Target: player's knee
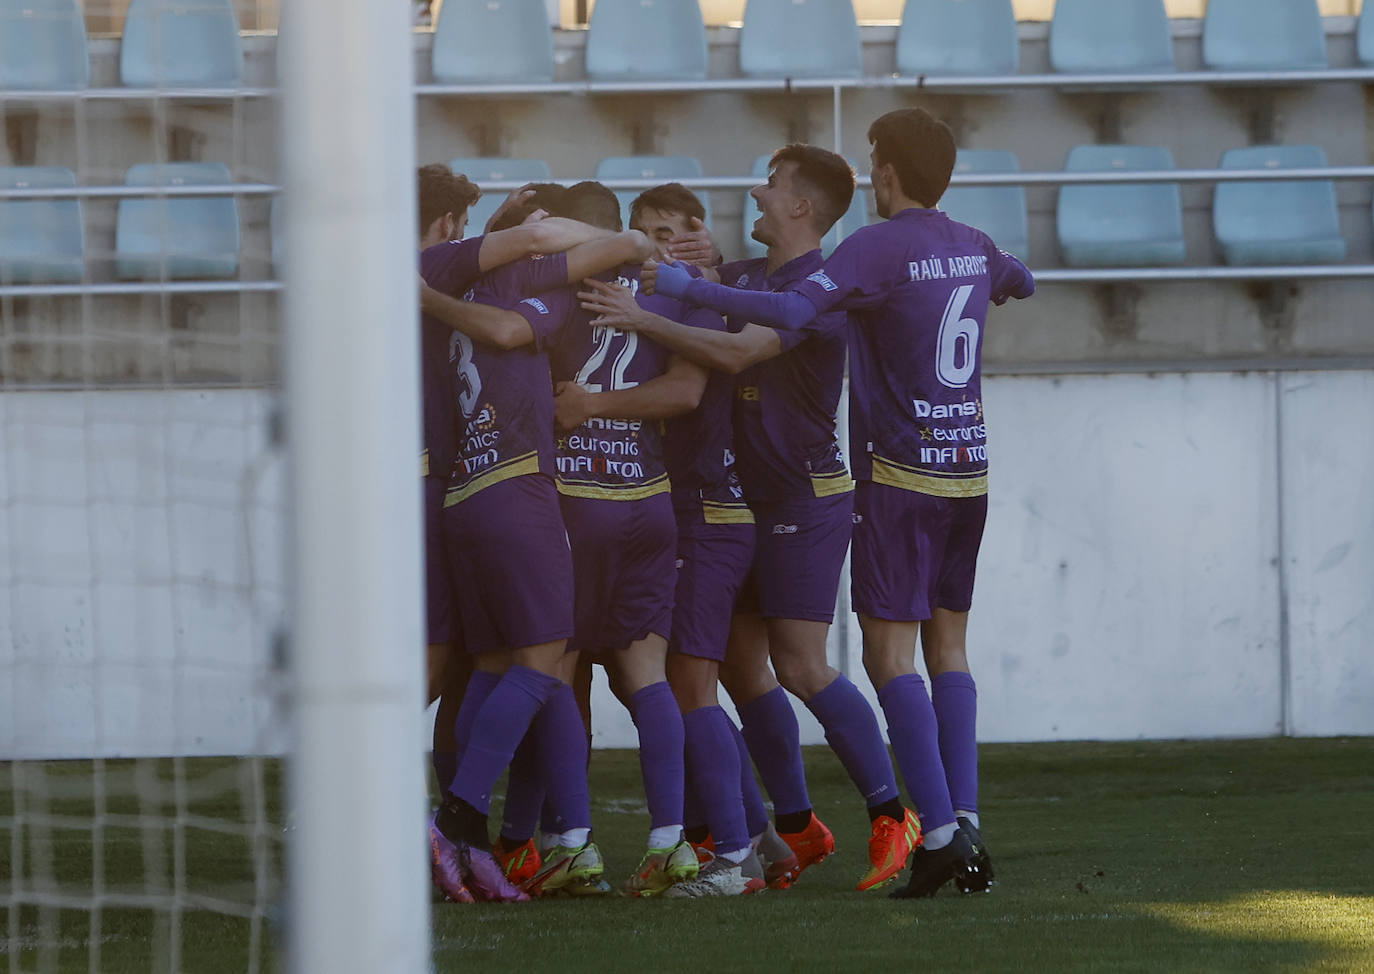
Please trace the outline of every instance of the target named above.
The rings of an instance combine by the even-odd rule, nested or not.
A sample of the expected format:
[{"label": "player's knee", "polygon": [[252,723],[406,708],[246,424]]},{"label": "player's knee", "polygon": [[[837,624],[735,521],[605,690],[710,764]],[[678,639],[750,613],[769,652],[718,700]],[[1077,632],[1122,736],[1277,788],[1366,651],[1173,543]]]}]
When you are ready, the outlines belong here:
[{"label": "player's knee", "polygon": [[818,660],[802,656],[773,660],[778,681],[788,692],[802,699],[807,700],[824,690],[839,674],[822,659]]}]

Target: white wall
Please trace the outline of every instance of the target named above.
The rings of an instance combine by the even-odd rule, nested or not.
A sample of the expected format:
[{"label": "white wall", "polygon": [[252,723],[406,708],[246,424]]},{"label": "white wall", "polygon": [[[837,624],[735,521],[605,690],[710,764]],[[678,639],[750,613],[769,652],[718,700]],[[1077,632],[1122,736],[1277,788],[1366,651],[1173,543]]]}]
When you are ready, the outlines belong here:
[{"label": "white wall", "polygon": [[[1265,735],[1283,732],[1285,651],[1289,660],[1288,731],[1295,734],[1372,734],[1374,726],[1374,372],[993,378],[986,382],[986,406],[993,435],[993,492],[969,639],[982,699],[980,735],[988,741]],[[0,402],[0,757],[229,753],[280,749],[284,741],[269,648],[283,609],[281,464],[267,444],[268,393],[229,391],[8,393]],[[632,744],[633,724],[603,687],[594,710],[598,745]],[[832,659],[846,658],[863,688],[857,624],[850,624],[848,647],[832,638]],[[804,738],[819,743],[820,728],[801,710]]]}]

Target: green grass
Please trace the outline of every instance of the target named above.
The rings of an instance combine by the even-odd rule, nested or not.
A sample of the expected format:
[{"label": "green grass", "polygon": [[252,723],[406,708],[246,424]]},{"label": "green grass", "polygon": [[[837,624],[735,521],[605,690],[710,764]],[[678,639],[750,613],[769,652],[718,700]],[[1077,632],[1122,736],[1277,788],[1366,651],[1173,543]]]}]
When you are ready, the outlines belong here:
[{"label": "green grass", "polygon": [[[515,907],[436,905],[433,912],[437,971],[805,970],[1036,971],[1374,971],[1374,739],[985,746],[982,752],[984,833],[995,858],[1000,883],[990,895],[897,902],[851,889],[863,869],[867,819],[837,761],[824,749],[808,750],[808,775],[817,809],[836,834],[840,850],[789,891],[727,901],[554,901]],[[595,825],[614,880],[636,863],[647,829],[636,757],[631,752],[596,752],[592,768]],[[247,838],[197,829],[186,832],[185,873],[188,888],[235,903],[252,903]],[[166,921],[143,910],[105,911],[100,932],[100,971],[166,971]],[[36,909],[20,909],[21,969],[88,971],[89,931],[85,913],[61,910],[58,921],[42,923]],[[198,973],[247,970],[249,921],[192,910],[183,916],[183,970]],[[136,890],[171,877],[175,856],[147,862],[137,830],[106,828],[106,882]],[[90,873],[91,834],[66,830],[53,841],[53,870],[68,886]],[[142,775],[145,813],[162,799],[155,781],[170,779],[170,761],[106,766],[113,777]],[[64,814],[88,814],[80,794],[86,764],[45,765],[45,777],[69,784]],[[244,769],[232,762],[185,762],[187,777],[223,785]],[[235,787],[197,812],[227,819],[243,816]],[[279,820],[277,769],[266,763],[262,773],[271,821]],[[0,818],[12,815],[11,775],[0,773]],[[56,930],[61,945],[40,955],[35,940]],[[0,862],[10,855],[9,825],[0,820]],[[264,943],[260,956],[271,970],[271,948]]]}]

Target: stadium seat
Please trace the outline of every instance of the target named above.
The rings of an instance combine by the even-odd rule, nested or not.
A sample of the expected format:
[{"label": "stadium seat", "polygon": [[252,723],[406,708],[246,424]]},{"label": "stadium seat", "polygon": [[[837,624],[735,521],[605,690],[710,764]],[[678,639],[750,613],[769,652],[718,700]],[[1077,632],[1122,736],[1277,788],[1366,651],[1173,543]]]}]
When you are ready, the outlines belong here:
[{"label": "stadium seat", "polygon": [[[999,248],[1025,261],[1029,254],[1026,193],[1022,186],[954,187],[948,188],[939,205],[952,219],[973,226],[989,235]],[[995,150],[975,150],[959,149],[954,173],[999,173],[1020,171],[1019,160],[1010,152]]]},{"label": "stadium seat", "polygon": [[982,76],[1018,73],[1019,67],[1019,42],[1016,22],[1011,0],[907,0],[897,38],[897,70],[900,75],[945,75]]},{"label": "stadium seat", "polygon": [[858,77],[862,71],[861,43],[852,0],[746,0],[739,46],[741,73],[751,77]]},{"label": "stadium seat", "polygon": [[1317,0],[1210,0],[1206,10],[1203,33],[1203,63],[1210,69],[1232,71],[1322,69],[1328,66],[1324,29]]},{"label": "stadium seat", "polygon": [[[227,197],[146,197],[120,200],[117,213],[115,268],[119,278],[222,278],[235,276],[239,266],[240,232],[237,200]],[[126,186],[171,186],[224,185],[233,182],[228,167],[218,163],[172,163],[164,165],[146,164],[133,166],[126,175]]]},{"label": "stadium seat", "polygon": [[432,51],[432,70],[436,82],[452,84],[551,82],[555,72],[552,33],[545,0],[484,0],[479,3],[448,2],[441,10],[434,32]]},{"label": "stadium seat", "polygon": [[[616,179],[652,179],[662,183],[702,177],[703,173],[700,162],[695,157],[677,156],[630,156],[605,158],[598,164],[595,175],[597,180]],[[643,190],[618,190],[615,194],[622,207],[622,222],[628,227],[630,202]],[[694,190],[700,198],[706,211],[706,224],[711,223],[711,209],[709,193]]]},{"label": "stadium seat", "polygon": [[1051,25],[1049,50],[1051,66],[1057,72],[1084,74],[1165,72],[1175,70],[1170,26],[1163,0],[1057,0]]},{"label": "stadium seat", "polygon": [[1374,3],[1367,3],[1363,6],[1357,29],[1357,52],[1358,58],[1365,66],[1374,66]]},{"label": "stadium seat", "polygon": [[[1059,189],[1057,227],[1060,248],[1066,264],[1082,267],[1151,266],[1183,263],[1186,257],[1179,186],[1173,183],[1066,185]],[[1117,145],[1079,145],[1070,151],[1065,169],[1069,172],[1136,171],[1174,170],[1172,154],[1167,148]]]},{"label": "stadium seat", "polygon": [[465,175],[483,190],[482,196],[469,210],[465,238],[483,235],[488,220],[508,194],[507,190],[486,190],[485,184],[493,181],[529,183],[549,181],[551,177],[549,165],[544,160],[486,157],[456,158],[449,162],[450,168],[456,173]]},{"label": "stadium seat", "polygon": [[120,51],[120,83],[132,87],[225,87],[239,85],[243,75],[243,49],[232,0],[133,0],[128,9]]},{"label": "stadium seat", "polygon": [[56,90],[84,88],[89,84],[89,61],[86,30],[82,11],[74,0],[0,0],[0,89],[18,90]]},{"label": "stadium seat", "polygon": [[[871,191],[856,189],[848,210],[822,239],[821,248],[824,255],[828,256],[844,238],[860,227],[868,223],[868,201]],[[750,259],[766,256],[767,246],[751,238],[753,225],[760,215],[759,207],[752,197],[746,191],[742,213],[742,239],[745,256]],[[768,176],[770,155],[763,155],[756,158],[749,174],[763,182]]]},{"label": "stadium seat", "polygon": [[[0,284],[56,283],[80,282],[83,275],[84,236],[81,202],[75,199],[7,200],[0,203]],[[0,167],[0,187],[7,189],[51,187],[75,187],[76,181],[72,170],[58,167]]]},{"label": "stadium seat", "polygon": [[[1296,181],[1288,182],[1220,182],[1214,196],[1214,228],[1226,262],[1233,265],[1298,264],[1336,263],[1344,260],[1347,246],[1341,232],[1333,182],[1325,181]],[[1225,151],[1219,164],[1222,169],[1270,169],[1327,166],[1325,153],[1319,146],[1258,146]]]},{"label": "stadium seat", "polygon": [[[697,0],[598,0],[592,12],[586,43],[586,68],[589,79],[596,81],[667,80],[697,80],[706,78],[708,66],[707,41],[701,9]],[[654,43],[645,43],[648,37],[654,37]]]}]

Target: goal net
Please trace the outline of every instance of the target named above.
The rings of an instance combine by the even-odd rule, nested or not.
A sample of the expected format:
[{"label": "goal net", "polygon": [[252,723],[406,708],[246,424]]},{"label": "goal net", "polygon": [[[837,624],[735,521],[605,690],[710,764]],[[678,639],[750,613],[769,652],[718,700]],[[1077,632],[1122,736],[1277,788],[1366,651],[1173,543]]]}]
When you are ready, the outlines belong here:
[{"label": "goal net", "polygon": [[[276,2],[248,0],[6,0],[0,3],[0,97],[6,136],[0,167],[0,813],[1,968],[12,971],[423,970],[428,952],[420,748],[421,644],[416,461],[414,318],[409,13],[403,3],[354,5],[292,0],[286,16],[311,33],[276,44]],[[334,122],[346,109],[354,125],[343,133]],[[341,80],[339,63],[362,65]]]}]

